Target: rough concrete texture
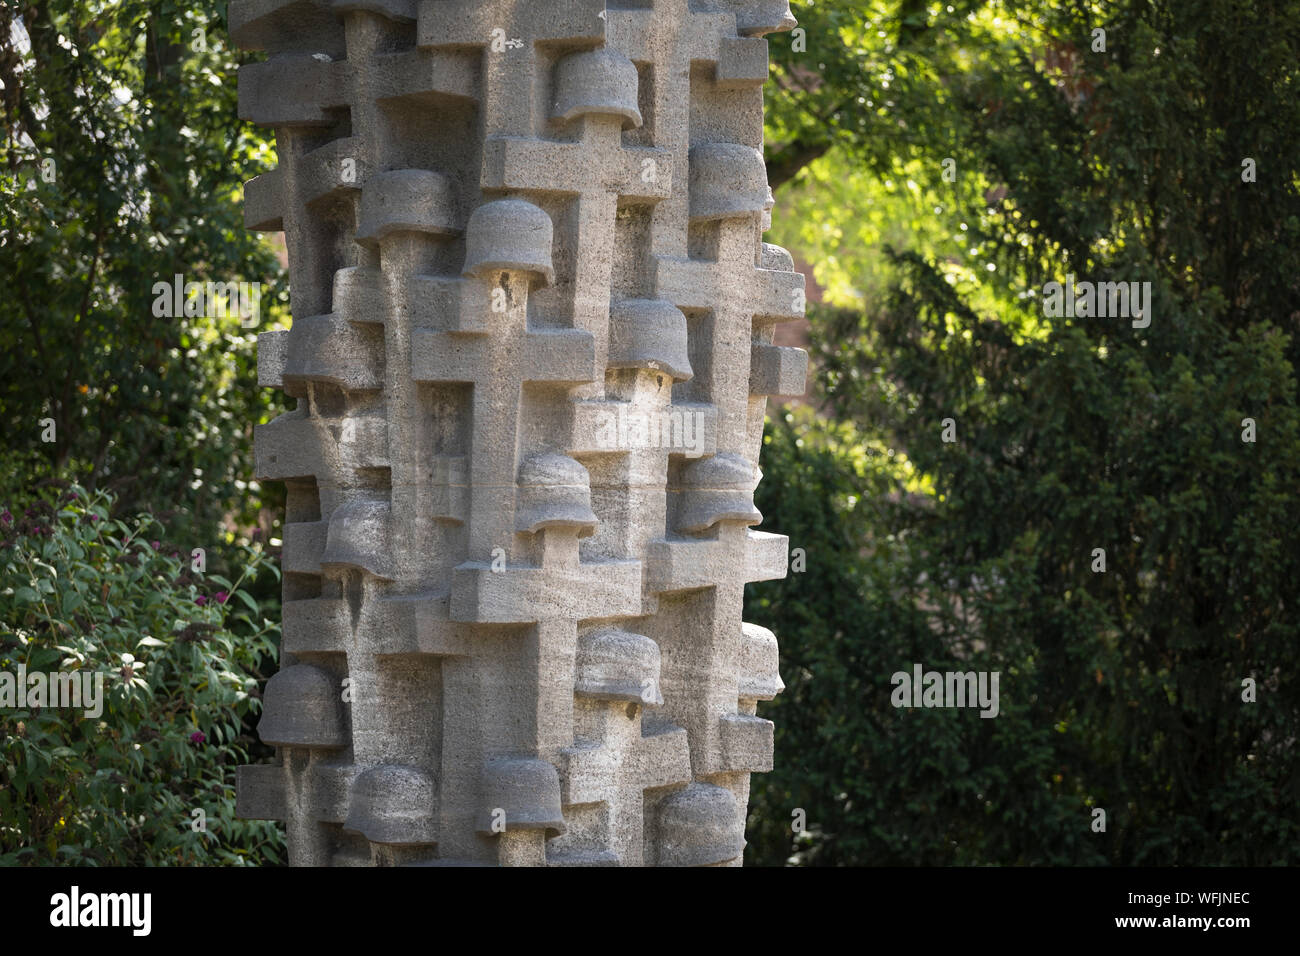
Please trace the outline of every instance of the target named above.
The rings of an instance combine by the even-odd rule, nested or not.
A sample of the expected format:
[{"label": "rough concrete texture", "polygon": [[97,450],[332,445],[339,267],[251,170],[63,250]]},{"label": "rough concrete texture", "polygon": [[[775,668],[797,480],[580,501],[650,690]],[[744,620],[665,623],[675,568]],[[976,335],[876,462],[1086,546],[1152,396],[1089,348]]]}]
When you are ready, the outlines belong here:
[{"label": "rough concrete texture", "polygon": [[235,42],[269,56],[240,70],[240,114],[276,130],[280,167],[246,185],[248,227],[285,232],[291,268],[293,328],[260,335],[259,380],[298,399],[297,408],[257,430],[258,478],[285,483],[283,669],[268,683],[259,731],[280,762],[240,769],[240,814],[286,821],[291,864],[740,865],[751,772],[771,769],[774,726],[755,711],[782,689],[773,635],[741,620],[743,585],[785,575],[787,539],[751,529],[766,395],[803,393],[806,354],[772,345],[774,324],[803,315],[803,281],[785,251],[761,242],[772,202],[761,151],[768,34],[795,25],[784,0],[232,0],[229,19]]}]

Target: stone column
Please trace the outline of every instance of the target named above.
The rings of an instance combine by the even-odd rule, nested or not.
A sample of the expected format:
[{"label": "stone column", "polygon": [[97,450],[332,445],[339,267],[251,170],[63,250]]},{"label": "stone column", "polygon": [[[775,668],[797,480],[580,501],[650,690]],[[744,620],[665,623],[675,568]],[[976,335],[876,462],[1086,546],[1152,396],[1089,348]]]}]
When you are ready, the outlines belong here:
[{"label": "stone column", "polygon": [[278,763],[240,768],[240,815],[285,820],[294,865],[740,865],[750,774],[771,769],[773,728],[755,709],[782,689],[774,636],[741,620],[744,584],[785,575],[787,539],[751,529],[766,396],[804,392],[805,353],[772,345],[774,324],[803,315],[803,282],[785,251],[761,242],[772,204],[761,151],[768,34],[794,26],[786,0],[265,0],[231,0],[233,40],[268,57],[239,71],[241,116],[275,130],[280,166],[245,187],[247,225],[286,234],[292,292],[292,328],[259,336],[259,382],[297,398],[297,408],[256,431],[257,478],[285,482],[283,667],[267,686],[259,736],[277,749]]}]

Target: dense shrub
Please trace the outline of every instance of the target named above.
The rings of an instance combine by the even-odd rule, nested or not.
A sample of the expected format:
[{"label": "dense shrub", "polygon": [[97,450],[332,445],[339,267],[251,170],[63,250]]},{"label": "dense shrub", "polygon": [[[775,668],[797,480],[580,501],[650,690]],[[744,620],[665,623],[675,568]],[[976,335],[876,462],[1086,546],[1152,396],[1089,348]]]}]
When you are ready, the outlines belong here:
[{"label": "dense shrub", "polygon": [[[1259,865],[1300,862],[1300,689],[1300,629],[1294,585],[1300,566],[1293,530],[1300,522],[1300,418],[1284,337],[1261,332],[1220,343],[1194,379],[1178,361],[1157,375],[1135,363],[1111,369],[1071,337],[1024,356],[1025,377],[987,386],[987,419],[965,408],[962,443],[945,444],[925,413],[886,419],[908,437],[909,457],[862,439],[851,426],[781,417],[770,425],[758,502],[770,525],[806,551],[807,571],[752,588],[747,616],[779,634],[786,692],[760,711],[777,722],[775,770],[754,777],[749,859],[762,863],[856,864]],[[983,720],[973,710],[894,709],[889,676],[914,664],[938,671],[999,670],[1001,713]],[[1239,419],[1250,408],[1267,409],[1268,438],[1242,443]],[[899,380],[914,388],[929,379],[919,362],[898,365]],[[1152,380],[1146,405],[1128,403],[1125,380]],[[1084,370],[1098,381],[1072,402],[1065,397]],[[790,816],[797,807],[806,813],[808,832],[793,841]],[[1093,808],[1107,810],[1107,832],[1091,832]],[[1245,678],[1255,680],[1255,702],[1242,700]],[[1095,547],[1106,548],[1106,572],[1096,571]],[[1022,435],[1023,464],[1006,460]]]},{"label": "dense shrub", "polygon": [[[813,419],[785,414],[769,425],[758,503],[770,527],[792,534],[791,547],[803,550],[807,566],[783,580],[752,587],[746,618],[773,628],[779,636],[785,693],[759,711],[776,722],[776,769],[753,778],[748,862],[769,865],[964,865],[1028,862],[1093,865],[1105,862],[1104,845],[1089,839],[1087,808],[1092,796],[1058,777],[1057,738],[1034,666],[1034,643],[1024,634],[990,648],[946,583],[937,579],[911,523],[926,505],[907,460],[881,446],[858,444],[852,428]],[[1001,671],[1000,714],[991,720],[972,709],[895,709],[890,676],[916,663],[931,671]],[[796,840],[792,831],[794,811],[802,809],[807,828]]]},{"label": "dense shrub", "polygon": [[249,741],[240,724],[259,710],[257,667],[274,652],[279,626],[265,619],[246,586],[261,573],[279,574],[258,547],[243,551],[238,579],[195,570],[188,546],[169,543],[160,521],[146,513],[127,521],[112,518],[110,498],[74,487],[51,492],[17,514],[0,510],[0,672],[103,674],[102,713],[89,718],[84,707],[0,706],[0,864],[165,865],[270,863],[282,857],[282,836],[274,824],[234,819],[234,766],[245,761]]}]

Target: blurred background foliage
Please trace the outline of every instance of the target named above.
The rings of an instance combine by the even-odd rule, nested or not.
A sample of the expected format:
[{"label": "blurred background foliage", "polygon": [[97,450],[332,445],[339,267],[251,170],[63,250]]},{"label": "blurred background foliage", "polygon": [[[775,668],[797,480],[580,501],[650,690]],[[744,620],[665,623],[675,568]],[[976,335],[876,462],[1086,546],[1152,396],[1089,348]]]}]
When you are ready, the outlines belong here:
[{"label": "blurred background foliage", "polygon": [[[1300,434],[1296,373],[1300,267],[1300,4],[1292,2],[943,3],[882,2],[797,3],[806,51],[790,36],[774,37],[767,154],[773,182],[780,182],[772,240],[797,251],[823,290],[809,323],[817,388],[810,407],[774,411],[766,439],[759,509],[807,555],[807,572],[750,588],[747,617],[778,633],[787,692],[761,711],[776,722],[775,771],[754,777],[747,860],[765,864],[1295,864],[1300,858],[1299,684]],[[933,670],[1000,670],[1001,716],[985,721],[973,710],[894,710],[889,676],[916,663]],[[1044,319],[1041,288],[1070,274],[1094,281],[1151,281],[1154,319],[1146,330],[1114,318]],[[1092,808],[1107,810],[1107,832],[1091,832]],[[1242,679],[1258,681],[1258,702],[1242,702]],[[792,834],[794,809],[805,810],[808,830]],[[1256,421],[1257,441],[1242,441],[1244,418]],[[952,418],[958,441],[942,441],[942,420]],[[1106,573],[1093,572],[1095,548],[1106,549]]]},{"label": "blurred background foliage", "polygon": [[[818,286],[808,323],[814,389],[806,401],[772,407],[758,499],[766,524],[806,552],[807,570],[749,589],[746,618],[777,631],[787,691],[761,711],[777,723],[776,770],[753,778],[747,861],[754,864],[1269,864],[1300,860],[1297,574],[1300,570],[1300,428],[1296,376],[1300,259],[1300,0],[1121,0],[1111,3],[884,0],[793,2],[802,33],[771,36],[767,156],[777,204],[770,240],[790,248]],[[5,133],[0,146],[0,277],[13,292],[0,324],[0,501],[16,515],[41,506],[43,479],[76,480],[108,521],[152,513],[176,548],[208,546],[210,572],[232,582],[257,561],[282,499],[252,481],[251,428],[279,413],[278,393],[256,387],[254,333],[235,320],[152,316],[155,281],[262,281],[262,331],[286,321],[287,285],[272,242],[242,229],[241,184],[275,163],[269,135],[237,120],[234,53],[217,0],[2,0],[0,45]],[[1001,714],[892,708],[890,676],[916,663],[935,670],[1000,670]],[[1155,318],[1146,330],[1115,319],[1044,319],[1039,290],[1071,273],[1084,280],[1152,282]],[[258,681],[271,671],[279,595],[273,574],[245,576],[250,653],[220,666]],[[3,597],[6,655],[51,644],[77,618],[34,610],[11,582]],[[181,628],[195,582],[157,574],[157,600],[129,600],[119,555],[102,555],[112,602],[167,609]],[[34,808],[28,862],[95,857],[91,828],[50,845],[52,804]],[[231,751],[179,748],[172,732],[161,760],[175,773],[220,788]],[[163,831],[131,834],[138,861],[198,862],[200,843]],[[81,760],[118,744],[38,714],[39,748],[69,747]],[[45,768],[50,797],[65,772],[15,758],[31,752],[6,723],[0,794]],[[245,747],[256,701],[209,699],[197,724],[242,723],[222,744]],[[48,528],[10,536],[2,559],[22,577],[33,554],[52,566]],[[276,839],[249,828],[222,851],[274,863]],[[1093,807],[1108,812],[1107,832],[1090,831]],[[1240,700],[1245,677],[1258,681],[1258,702]],[[44,418],[55,419],[56,442],[40,441]],[[941,441],[943,419],[954,419],[957,442]],[[1107,572],[1093,572],[1094,549],[1106,549]],[[1246,417],[1256,421],[1257,441],[1241,441]],[[156,621],[131,625],[167,641]]]}]

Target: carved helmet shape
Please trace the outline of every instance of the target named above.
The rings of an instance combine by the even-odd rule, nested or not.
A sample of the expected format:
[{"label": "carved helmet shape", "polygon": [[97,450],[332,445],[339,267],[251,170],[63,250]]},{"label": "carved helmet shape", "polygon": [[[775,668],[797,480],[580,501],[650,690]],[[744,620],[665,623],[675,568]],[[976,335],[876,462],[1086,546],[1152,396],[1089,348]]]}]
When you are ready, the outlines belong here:
[{"label": "carved helmet shape", "polygon": [[762,522],[762,515],[753,504],[753,493],[761,477],[759,469],[742,456],[731,453],[720,453],[691,463],[684,469],[681,508],[676,524],[679,530],[686,533],[702,533],[720,521],[739,521],[745,524],[756,524]]},{"label": "carved helmet shape", "polygon": [[567,121],[582,115],[603,115],[623,117],[623,129],[641,127],[642,119],[638,106],[638,78],[635,65],[621,53],[608,47],[569,55],[561,60],[557,68],[556,95],[552,116]]},{"label": "carved helmet shape", "polygon": [[558,454],[542,454],[529,457],[520,468],[517,490],[516,531],[535,532],[549,528],[576,528],[580,538],[593,533],[599,521],[591,508],[590,479],[587,471],[577,460]]},{"label": "carved helmet shape", "polygon": [[267,745],[318,748],[339,748],[347,744],[338,682],[330,673],[311,665],[298,664],[284,668],[269,680],[264,692],[263,712],[257,727],[259,736]]},{"label": "carved helmet shape", "polygon": [[552,257],[553,224],[546,212],[533,204],[520,199],[503,199],[481,205],[471,214],[466,231],[466,258],[463,275],[483,277],[502,271],[516,271],[532,274],[548,284],[554,281]]},{"label": "carved helmet shape", "polygon": [[659,804],[659,866],[705,866],[729,861],[741,855],[746,842],[736,828],[737,803],[730,790],[710,784],[695,783],[668,796]]},{"label": "carved helmet shape", "polygon": [[437,789],[432,778],[420,768],[401,765],[382,765],[368,770],[356,777],[352,784],[349,810],[344,826],[345,830],[359,833],[372,843],[399,845],[429,845],[437,842],[435,807]]},{"label": "carved helmet shape", "polygon": [[659,706],[664,702],[659,690],[660,656],[658,645],[649,637],[614,628],[608,628],[589,633],[579,640],[577,652],[575,693],[580,696],[602,699],[645,703],[649,706]]}]

